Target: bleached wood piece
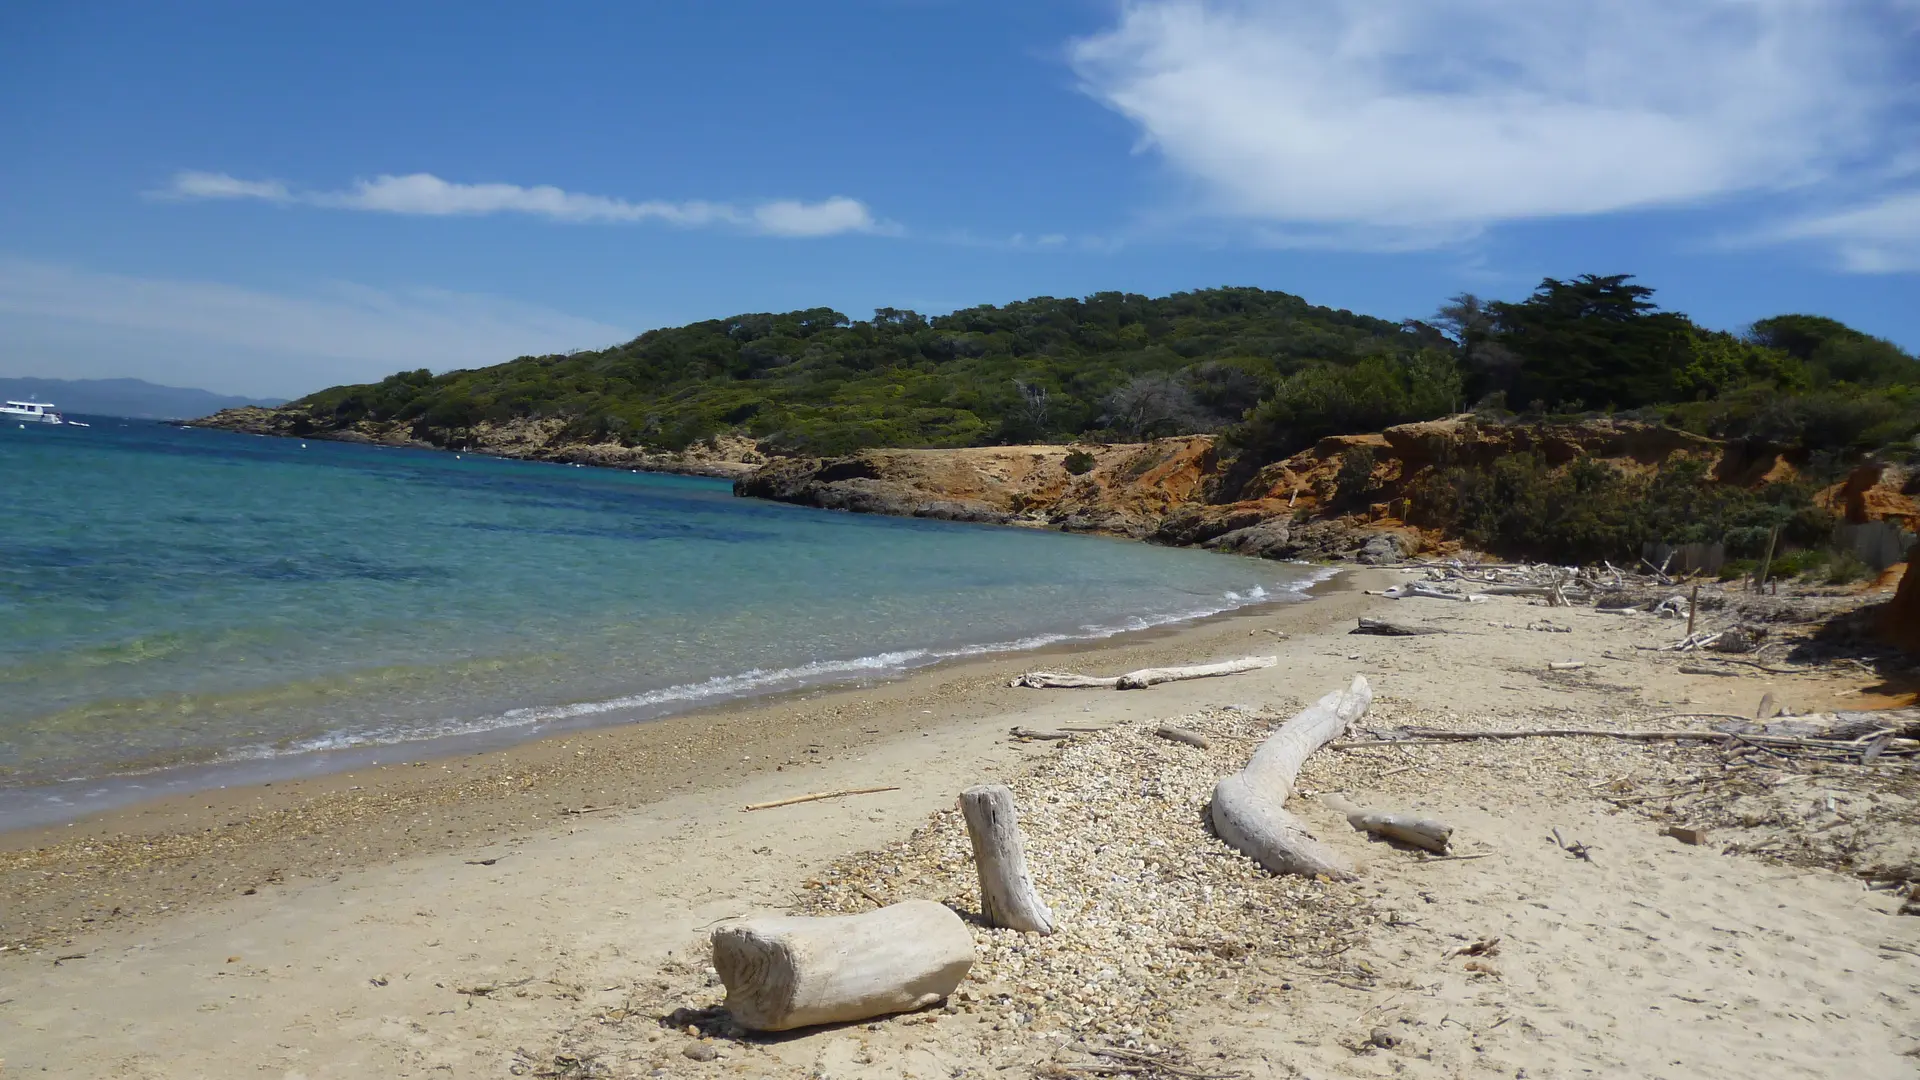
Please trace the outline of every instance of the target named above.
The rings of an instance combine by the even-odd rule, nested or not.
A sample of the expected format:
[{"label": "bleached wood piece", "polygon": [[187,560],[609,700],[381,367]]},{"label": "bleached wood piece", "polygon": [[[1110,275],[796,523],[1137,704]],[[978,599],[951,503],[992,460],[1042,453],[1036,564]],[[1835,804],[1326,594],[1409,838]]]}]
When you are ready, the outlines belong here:
[{"label": "bleached wood piece", "polygon": [[1437,628],[1409,626],[1360,616],[1356,629],[1347,633],[1357,635],[1392,636],[1413,636],[1441,634],[1446,631]]},{"label": "bleached wood piece", "polygon": [[1403,585],[1396,585],[1382,591],[1381,595],[1395,599],[1416,597],[1463,602],[1480,602],[1488,599],[1484,593],[1462,594],[1449,592],[1417,583],[1410,583]]},{"label": "bleached wood piece", "polygon": [[1120,676],[1101,677],[1062,672],[1042,672],[1025,673],[1017,677],[1010,685],[1015,687],[1076,689],[1081,688],[1115,688]]},{"label": "bleached wood piece", "polygon": [[1034,688],[1097,688],[1140,689],[1161,683],[1237,674],[1272,667],[1277,663],[1277,657],[1250,657],[1210,664],[1175,667],[1141,669],[1115,677],[1100,677],[1058,672],[1030,672],[1017,677],[1010,685]]},{"label": "bleached wood piece", "polygon": [[1260,744],[1243,770],[1217,782],[1208,814],[1219,837],[1275,874],[1325,875],[1350,879],[1353,871],[1341,856],[1311,836],[1303,824],[1283,808],[1306,757],[1344,732],[1370,705],[1371,689],[1364,677],[1356,677],[1348,689],[1333,691],[1294,717]]},{"label": "bleached wood piece", "polygon": [[1549,662],[1547,666],[1550,671],[1567,671],[1583,669],[1586,665],[1584,661],[1576,660],[1558,661]]},{"label": "bleached wood piece", "polygon": [[982,914],[991,925],[1026,932],[1052,934],[1054,926],[1052,913],[1036,890],[1026,866],[1013,795],[1006,785],[993,784],[971,787],[962,792],[959,802],[972,844],[979,881]]},{"label": "bleached wood piece", "polygon": [[974,958],[972,937],[960,917],[943,905],[927,900],[909,900],[858,915],[827,917],[766,916],[724,923],[711,933],[714,966],[727,992],[725,1006],[735,1021],[750,1030],[775,1031],[858,1020],[922,1008],[949,996],[967,974]]},{"label": "bleached wood piece", "polygon": [[1121,676],[1116,685],[1117,689],[1141,689],[1161,683],[1231,675],[1269,668],[1277,665],[1277,656],[1249,657],[1210,664],[1178,667],[1140,669]]},{"label": "bleached wood piece", "polygon": [[1191,730],[1173,725],[1160,725],[1155,732],[1156,736],[1167,740],[1182,743],[1200,749],[1210,749],[1211,743],[1207,737]]},{"label": "bleached wood piece", "polygon": [[1345,816],[1353,828],[1445,855],[1448,849],[1452,827],[1436,820],[1358,806],[1339,796],[1330,794],[1321,799],[1324,804]]}]

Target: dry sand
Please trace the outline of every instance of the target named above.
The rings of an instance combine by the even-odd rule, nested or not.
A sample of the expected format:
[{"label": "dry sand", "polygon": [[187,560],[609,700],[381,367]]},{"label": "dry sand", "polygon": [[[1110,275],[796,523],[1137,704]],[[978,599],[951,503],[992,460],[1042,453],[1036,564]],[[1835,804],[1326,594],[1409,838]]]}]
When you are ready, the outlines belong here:
[{"label": "dry sand", "polygon": [[[1917,832],[1912,765],[1818,766],[1714,750],[1578,739],[1323,751],[1308,763],[1295,804],[1320,835],[1366,864],[1357,885],[1271,879],[1231,854],[1199,824],[1209,785],[1290,709],[1363,672],[1379,696],[1363,727],[1647,726],[1666,712],[1750,712],[1764,689],[1799,711],[1855,706],[1861,676],[1683,676],[1676,657],[1633,649],[1680,636],[1674,624],[1495,600],[1481,605],[1389,600],[1338,589],[1316,600],[1062,655],[955,665],[882,687],[828,692],[483,755],[143,808],[11,841],[0,857],[0,1054],[10,1077],[1022,1076],[1083,1061],[1105,1046],[1182,1053],[1192,1072],[1265,1076],[1908,1077],[1916,1070],[1912,1024],[1920,983],[1920,920],[1895,916],[1900,899],[1825,868],[1911,865]],[[1007,780],[1019,795],[1036,876],[1067,928],[1050,940],[976,929],[981,958],[961,995],[927,1014],[763,1041],[730,1036],[705,964],[704,928],[755,910],[836,911],[917,895],[972,909],[963,834],[950,806],[962,786]],[[1003,683],[1018,668],[1065,665],[1096,672],[1276,652],[1281,664],[1257,673],[1128,692],[1013,690]],[[1312,797],[1328,791],[1451,820],[1466,860],[1434,861],[1365,841]],[[1430,624],[1450,633],[1409,639],[1346,636],[1360,613]],[[899,791],[744,813],[741,805],[809,791],[887,784]],[[1173,717],[1214,737],[1208,752],[1152,739],[1151,726]],[[1013,727],[1107,727],[1064,744],[1010,741]],[[1666,823],[1711,825],[1711,843],[1691,847],[1661,834]],[[1346,582],[1377,587],[1399,576],[1364,571]],[[1588,661],[1575,673],[1545,669],[1568,657]],[[1551,836],[1592,846],[1577,859]],[[1548,618],[1570,632],[1528,630]]]}]

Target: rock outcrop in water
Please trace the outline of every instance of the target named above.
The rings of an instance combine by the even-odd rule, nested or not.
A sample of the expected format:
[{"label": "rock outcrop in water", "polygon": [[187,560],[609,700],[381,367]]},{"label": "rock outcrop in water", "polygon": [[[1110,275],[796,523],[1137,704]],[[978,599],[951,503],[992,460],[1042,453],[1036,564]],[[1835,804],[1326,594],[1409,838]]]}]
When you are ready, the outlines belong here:
[{"label": "rock outcrop in water", "polygon": [[319,430],[301,409],[247,407],[225,410],[203,419],[186,422],[186,426],[221,429],[251,434],[423,448],[464,450],[508,458],[718,477],[731,479],[749,475],[767,462],[752,439],[724,435],[696,443],[676,454],[608,441],[590,441],[567,435],[567,423],[558,419],[518,419],[500,423],[482,422],[462,431],[462,441],[447,447],[415,439],[409,422],[365,420],[339,430]]}]

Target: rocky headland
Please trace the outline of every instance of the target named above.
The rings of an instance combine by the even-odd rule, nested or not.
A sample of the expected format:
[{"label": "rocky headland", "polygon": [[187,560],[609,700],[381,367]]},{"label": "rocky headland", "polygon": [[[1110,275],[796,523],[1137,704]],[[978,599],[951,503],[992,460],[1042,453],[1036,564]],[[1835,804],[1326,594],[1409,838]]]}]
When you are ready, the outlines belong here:
[{"label": "rocky headland", "polygon": [[[736,494],[830,509],[1084,531],[1280,559],[1336,559],[1381,565],[1417,554],[1448,554],[1458,550],[1457,539],[1431,527],[1420,484],[1438,469],[1486,464],[1511,455],[1536,455],[1553,467],[1584,457],[1630,471],[1655,471],[1677,455],[1707,460],[1714,482],[1750,486],[1793,476],[1794,465],[1783,458],[1655,424],[1604,418],[1562,423],[1502,424],[1465,415],[1327,439],[1244,476],[1208,434],[1129,444],[1007,446],[948,450],[872,450],[837,458],[778,458],[735,482]],[[1901,491],[1905,477],[1871,465],[1821,495],[1845,520],[1914,519],[1915,501]]]},{"label": "rocky headland", "polygon": [[250,434],[481,453],[511,459],[553,462],[734,479],[750,474],[768,461],[750,438],[722,435],[675,452],[625,445],[616,441],[582,439],[569,433],[567,421],[558,418],[518,419],[498,423],[482,422],[461,430],[457,439],[444,445],[419,439],[408,422],[363,420],[341,429],[321,429],[305,410],[295,407],[227,409],[207,417],[184,422],[183,426],[227,430]]}]

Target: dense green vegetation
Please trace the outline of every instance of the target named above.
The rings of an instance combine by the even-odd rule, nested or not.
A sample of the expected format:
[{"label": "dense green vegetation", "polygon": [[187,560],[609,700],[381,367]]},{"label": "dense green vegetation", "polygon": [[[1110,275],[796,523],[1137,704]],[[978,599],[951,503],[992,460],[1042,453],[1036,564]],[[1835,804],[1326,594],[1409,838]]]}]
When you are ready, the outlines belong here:
[{"label": "dense green vegetation", "polygon": [[[1260,467],[1325,438],[1471,409],[1494,424],[1614,412],[1787,454],[1811,482],[1827,483],[1864,454],[1910,458],[1920,429],[1920,361],[1892,344],[1823,317],[1793,313],[1763,320],[1739,335],[1705,328],[1655,303],[1652,290],[1623,275],[1567,279],[1545,279],[1530,296],[1510,302],[1458,295],[1428,319],[1396,323],[1312,305],[1297,296],[1251,288],[1210,289],[1156,298],[1117,293],[976,307],[933,318],[889,308],[858,322],[830,309],[743,315],[653,331],[605,350],[517,359],[494,367],[445,373],[403,372],[376,384],[332,388],[302,400],[303,426],[325,431],[367,420],[407,423],[417,438],[461,446],[480,423],[551,417],[577,437],[674,450],[725,432],[752,436],[769,452],[829,455],[875,446],[944,447],[1030,441],[1122,440],[1216,430],[1231,462],[1223,497]],[[1444,471],[1417,494],[1430,519],[1488,551],[1570,558],[1631,557],[1643,541],[1725,540],[1733,554],[1749,555],[1776,524],[1794,544],[1817,544],[1832,524],[1800,485],[1775,485],[1757,493],[1710,484],[1689,464],[1653,476],[1624,474],[1595,461],[1554,469],[1529,457]],[[1343,462],[1343,504],[1363,503],[1370,461]]]},{"label": "dense green vegetation", "polygon": [[441,374],[403,372],[374,385],[333,388],[302,400],[318,427],[333,428],[366,419],[410,421],[417,436],[447,445],[476,423],[523,417],[562,417],[576,433],[675,450],[717,432],[737,431],[763,440],[773,452],[832,454],[870,446],[958,446],[1095,436],[1127,439],[1212,429],[1235,423],[1281,381],[1305,370],[1400,362],[1425,350],[1443,361],[1448,342],[1436,331],[1309,305],[1297,296],[1231,287],[1157,298],[1106,292],[1083,300],[1040,298],[998,307],[984,306],[933,318],[889,308],[859,322],[831,309],[739,316],[650,332],[603,351],[523,358],[494,367]]},{"label": "dense green vegetation", "polygon": [[1814,487],[1804,482],[1772,484],[1758,490],[1712,483],[1704,461],[1678,458],[1656,474],[1627,473],[1603,461],[1581,458],[1558,470],[1532,455],[1513,455],[1484,466],[1443,469],[1408,495],[1424,524],[1441,527],[1479,549],[1521,557],[1567,561],[1632,560],[1646,543],[1725,542],[1729,555],[1747,557],[1760,555],[1772,530],[1778,526],[1783,545],[1815,547],[1827,543],[1836,522],[1832,514],[1813,503]]}]

